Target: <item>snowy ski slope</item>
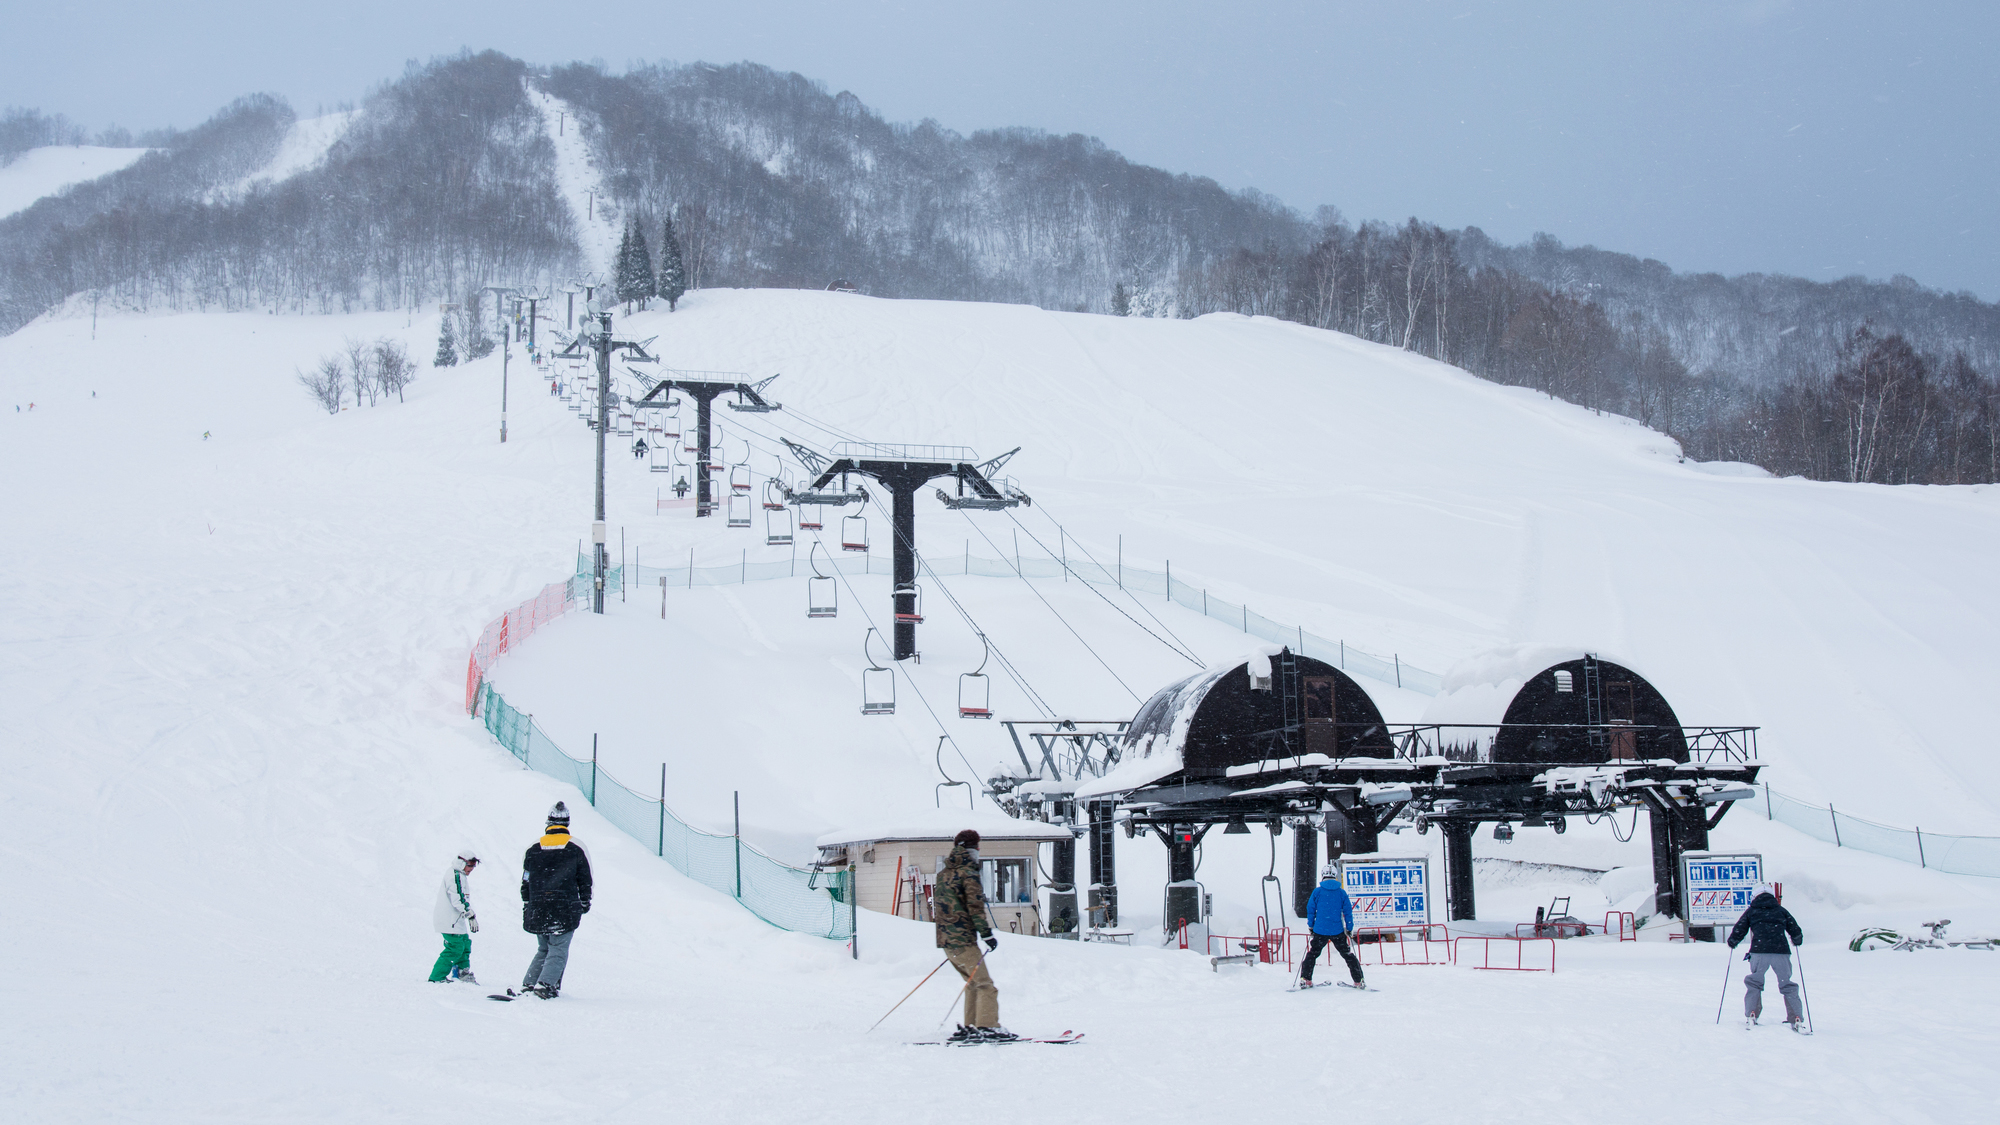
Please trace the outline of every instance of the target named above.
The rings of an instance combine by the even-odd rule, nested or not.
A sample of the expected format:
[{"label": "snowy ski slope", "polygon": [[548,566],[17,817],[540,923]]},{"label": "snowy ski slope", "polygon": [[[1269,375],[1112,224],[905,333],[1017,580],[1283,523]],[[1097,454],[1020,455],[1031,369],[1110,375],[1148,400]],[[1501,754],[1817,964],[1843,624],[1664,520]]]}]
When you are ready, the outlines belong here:
[{"label": "snowy ski slope", "polygon": [[[937,962],[923,926],[864,915],[859,951],[776,931],[683,879],[583,809],[600,886],[560,1002],[502,1005],[421,978],[436,950],[428,912],[442,865],[462,840],[483,848],[473,965],[491,985],[512,983],[533,944],[514,924],[511,882],[548,802],[577,795],[520,768],[462,715],[464,653],[484,621],[568,569],[590,516],[589,435],[514,355],[508,444],[497,444],[500,358],[422,374],[405,403],[319,414],[290,377],[348,335],[397,335],[428,357],[437,321],[400,315],[122,317],[41,321],[0,341],[0,527],[0,730],[14,831],[3,844],[15,971],[0,983],[0,1102],[16,1120],[435,1119],[929,1120],[942,1085],[1109,1119],[1170,1097],[1182,1116],[1219,1116],[1286,1092],[1365,1115],[1578,1121],[1687,1085],[1753,1119],[1846,1117],[1857,1104],[1923,1121],[1971,1117],[1990,1095],[1992,973],[1978,954],[1848,955],[1840,942],[1864,921],[1907,926],[1943,910],[1961,933],[2000,930],[1994,887],[1819,844],[1747,816],[1724,821],[1716,846],[1764,851],[1804,924],[1817,1039],[1712,1026],[1724,959],[1714,947],[1566,942],[1555,976],[1371,968],[1379,993],[1285,995],[1279,972],[1210,969],[1193,954],[1009,939],[995,956],[1005,1022],[1022,1031],[1088,1030],[1090,1042],[1058,1056],[919,1051],[954,991],[935,980],[873,1035],[863,1029]],[[1495,643],[1532,638],[1599,646],[1630,656],[1691,721],[1762,723],[1776,784],[1890,821],[1994,831],[1988,655],[1993,490],[1853,488],[1715,474],[1677,463],[1660,436],[1354,340],[1265,321],[1130,322],[1013,307],[877,301],[834,294],[710,292],[622,323],[679,367],[785,374],[770,393],[792,409],[744,425],[833,427],[881,440],[965,442],[987,456],[1023,444],[1010,472],[1039,502],[1023,526],[1054,516],[1102,560],[1117,549],[1269,615],[1437,670]],[[634,592],[606,619],[568,618],[499,663],[495,681],[575,753],[598,730],[613,770],[639,786],[667,760],[677,811],[715,826],[740,788],[751,830],[779,849],[825,825],[933,801],[935,724],[906,698],[893,721],[858,717],[859,602],[831,622],[805,620],[801,585],[780,582],[666,592]],[[1135,704],[1017,580],[945,580],[1054,704],[1083,718]],[[657,475],[614,455],[611,519],[643,562],[730,562],[747,534],[653,508]],[[1187,666],[1086,591],[1036,585],[1140,696]],[[1601,828],[1481,845],[1482,855],[1600,867],[1643,862]],[[928,599],[919,687],[939,701],[978,648],[947,606]],[[1251,912],[1268,842],[1251,835],[1203,862],[1227,925]],[[1500,928],[1572,884],[1528,871],[1482,882],[1481,917]],[[1157,844],[1120,841],[1126,900],[1141,919],[1164,874]],[[926,503],[919,520],[926,552],[981,551],[965,520]],[[1160,614],[1207,661],[1250,647],[1217,622]],[[946,718],[975,767],[998,757],[997,729]],[[1398,719],[1423,700],[1377,692]],[[858,592],[878,616],[885,583]]]},{"label": "snowy ski slope", "polygon": [[112,148],[97,146],[46,146],[27,151],[0,169],[0,218],[4,218],[30,206],[43,197],[54,194],[71,185],[88,181],[125,168],[149,150],[142,148]]}]

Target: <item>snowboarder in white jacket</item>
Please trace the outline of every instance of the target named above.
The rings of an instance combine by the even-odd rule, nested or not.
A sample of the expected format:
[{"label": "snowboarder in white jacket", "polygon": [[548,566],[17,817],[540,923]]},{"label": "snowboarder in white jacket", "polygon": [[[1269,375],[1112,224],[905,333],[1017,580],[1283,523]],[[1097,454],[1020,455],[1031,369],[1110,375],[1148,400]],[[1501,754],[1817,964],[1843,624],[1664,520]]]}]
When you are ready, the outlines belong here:
[{"label": "snowboarder in white jacket", "polygon": [[459,851],[454,864],[441,883],[434,911],[434,924],[443,937],[443,948],[434,965],[429,980],[434,983],[452,981],[474,984],[478,983],[470,967],[470,934],[479,931],[477,917],[469,898],[468,879],[481,860],[474,849],[467,847]]}]

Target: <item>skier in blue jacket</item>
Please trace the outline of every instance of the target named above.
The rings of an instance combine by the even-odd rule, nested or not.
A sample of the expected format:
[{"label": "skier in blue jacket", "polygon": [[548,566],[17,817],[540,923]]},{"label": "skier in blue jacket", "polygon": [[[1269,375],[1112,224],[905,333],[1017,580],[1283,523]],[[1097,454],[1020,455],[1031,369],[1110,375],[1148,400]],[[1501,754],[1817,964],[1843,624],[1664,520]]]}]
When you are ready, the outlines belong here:
[{"label": "skier in blue jacket", "polygon": [[1352,902],[1340,883],[1338,866],[1330,864],[1322,869],[1322,882],[1311,892],[1307,907],[1307,919],[1313,934],[1310,946],[1301,969],[1301,987],[1312,987],[1315,963],[1323,949],[1330,943],[1345,961],[1355,987],[1365,987],[1364,975],[1358,958],[1349,945],[1348,935],[1354,928]]}]

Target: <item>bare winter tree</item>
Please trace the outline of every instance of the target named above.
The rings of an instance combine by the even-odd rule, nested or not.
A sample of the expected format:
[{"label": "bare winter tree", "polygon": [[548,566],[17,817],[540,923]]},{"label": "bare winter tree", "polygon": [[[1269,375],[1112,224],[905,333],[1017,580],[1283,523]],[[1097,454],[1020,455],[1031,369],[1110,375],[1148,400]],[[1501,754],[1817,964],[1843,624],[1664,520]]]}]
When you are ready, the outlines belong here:
[{"label": "bare winter tree", "polygon": [[325,357],[311,370],[295,370],[295,378],[330,415],[339,411],[344,393],[346,369],[338,357]]},{"label": "bare winter tree", "polygon": [[372,347],[368,342],[357,337],[348,337],[343,340],[340,356],[346,360],[348,374],[354,391],[356,407],[362,405],[363,395],[367,396],[369,405],[373,406],[376,393],[376,385],[372,370]]},{"label": "bare winter tree", "polygon": [[417,368],[403,343],[385,337],[377,340],[373,346],[373,368],[376,381],[383,395],[395,394],[399,402],[403,402],[403,389],[415,379]]}]

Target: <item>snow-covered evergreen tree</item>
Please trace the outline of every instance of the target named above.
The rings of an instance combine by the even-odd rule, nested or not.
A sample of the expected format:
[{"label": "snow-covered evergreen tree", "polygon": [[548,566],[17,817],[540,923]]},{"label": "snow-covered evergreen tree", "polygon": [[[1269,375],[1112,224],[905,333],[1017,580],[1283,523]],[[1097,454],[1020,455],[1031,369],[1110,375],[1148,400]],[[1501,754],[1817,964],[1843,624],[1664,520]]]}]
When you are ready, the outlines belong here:
[{"label": "snow-covered evergreen tree", "polygon": [[1131,306],[1130,295],[1124,283],[1120,282],[1114,285],[1111,301],[1111,313],[1115,316],[1129,316],[1131,312]]},{"label": "snow-covered evergreen tree", "polygon": [[650,253],[642,232],[635,219],[626,228],[618,253],[615,280],[615,298],[630,307],[636,303],[641,310],[655,291]]},{"label": "snow-covered evergreen tree", "polygon": [[433,367],[444,367],[455,366],[459,361],[457,333],[455,329],[455,315],[448,310],[441,318],[440,330],[436,352],[433,361]]},{"label": "snow-covered evergreen tree", "polygon": [[674,310],[677,302],[687,291],[686,269],[680,244],[676,234],[671,216],[664,220],[660,264],[656,294],[669,302],[670,311]]}]

